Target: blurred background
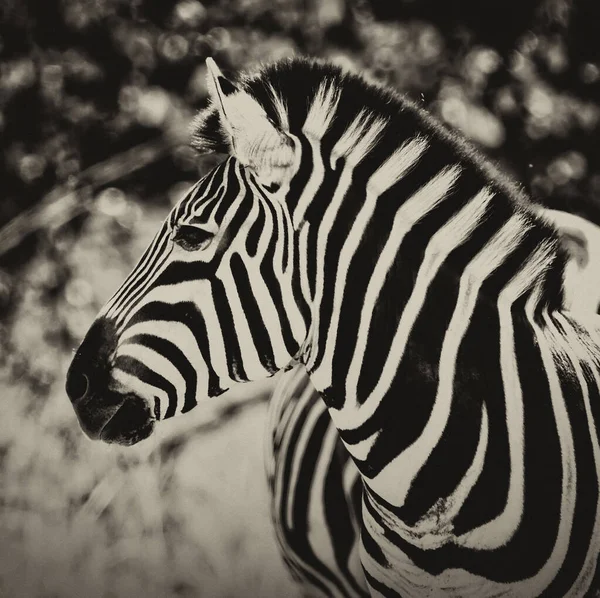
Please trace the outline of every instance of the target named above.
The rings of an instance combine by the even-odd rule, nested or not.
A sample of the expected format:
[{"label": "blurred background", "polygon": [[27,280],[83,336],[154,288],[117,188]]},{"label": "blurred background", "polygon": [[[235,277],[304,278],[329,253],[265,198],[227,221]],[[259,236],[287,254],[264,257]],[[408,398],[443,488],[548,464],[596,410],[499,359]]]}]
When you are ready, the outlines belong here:
[{"label": "blurred background", "polygon": [[199,0],[0,0],[0,500],[0,597],[99,597],[295,596],[295,590],[280,562],[270,525],[262,462],[263,424],[271,381],[200,405],[192,413],[161,425],[154,437],[130,450],[93,443],[83,437],[64,391],[64,376],[73,351],[99,309],[125,277],[171,207],[194,181],[219,160],[218,156],[198,157],[188,146],[188,125],[195,111],[206,103],[205,58],[211,55],[226,73],[298,53],[320,56],[362,70],[404,92],[465,133],[521,182],[536,202],[600,221],[600,3],[595,0]]}]

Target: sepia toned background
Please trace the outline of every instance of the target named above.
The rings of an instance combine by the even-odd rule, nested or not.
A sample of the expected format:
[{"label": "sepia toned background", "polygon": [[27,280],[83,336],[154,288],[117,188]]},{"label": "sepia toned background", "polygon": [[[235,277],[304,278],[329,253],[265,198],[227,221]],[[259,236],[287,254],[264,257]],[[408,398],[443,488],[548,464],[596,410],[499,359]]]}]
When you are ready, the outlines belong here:
[{"label": "sepia toned background", "polygon": [[0,1],[0,597],[63,598],[294,596],[295,589],[280,562],[269,521],[266,485],[262,467],[263,423],[272,380],[202,403],[187,416],[161,424],[153,438],[129,449],[89,442],[80,430],[64,390],[64,378],[72,353],[99,309],[128,273],[174,202],[220,158],[197,156],[187,145],[190,118],[206,101],[205,58],[211,56],[229,73],[298,53],[330,58],[390,84],[425,105],[450,125],[463,131],[523,184],[536,201],[600,222],[600,7],[598,0],[396,0],[7,0]]}]

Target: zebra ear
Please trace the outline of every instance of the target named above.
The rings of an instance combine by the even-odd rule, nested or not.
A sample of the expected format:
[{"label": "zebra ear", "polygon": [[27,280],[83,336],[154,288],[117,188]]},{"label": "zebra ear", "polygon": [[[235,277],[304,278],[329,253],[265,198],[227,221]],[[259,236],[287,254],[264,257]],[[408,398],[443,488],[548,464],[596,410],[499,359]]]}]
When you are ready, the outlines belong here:
[{"label": "zebra ear", "polygon": [[237,86],[226,78],[212,59],[208,58],[206,62],[208,71],[207,80],[210,99],[218,111],[222,128],[230,140],[232,154],[244,164],[252,168],[262,181],[281,184],[294,161],[294,145],[291,139],[271,122],[262,106],[252,95]]},{"label": "zebra ear", "polygon": [[558,210],[542,209],[540,211],[543,217],[554,225],[558,231],[561,244],[567,254],[567,262],[564,275],[564,295],[565,307],[571,311],[580,313],[585,312],[596,314],[600,308],[600,227],[589,221],[576,215]]}]

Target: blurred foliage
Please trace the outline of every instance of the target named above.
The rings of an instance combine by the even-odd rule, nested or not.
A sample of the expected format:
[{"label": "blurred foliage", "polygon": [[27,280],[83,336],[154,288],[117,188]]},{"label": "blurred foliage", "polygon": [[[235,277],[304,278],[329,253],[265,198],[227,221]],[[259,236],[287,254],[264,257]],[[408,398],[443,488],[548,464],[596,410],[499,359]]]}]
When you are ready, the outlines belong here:
[{"label": "blurred foliage", "polygon": [[[194,111],[206,102],[205,58],[212,55],[225,71],[234,72],[295,53],[323,56],[364,71],[422,102],[449,124],[463,131],[517,177],[534,198],[550,207],[570,210],[600,223],[600,47],[594,25],[600,22],[600,4],[595,0],[399,0],[391,3],[384,0],[160,0],[3,0],[0,42],[0,174],[4,189],[0,207],[0,313],[10,314],[21,293],[16,273],[42,246],[53,247],[56,234],[74,239],[104,186],[115,186],[129,198],[166,207],[180,196],[183,184],[205,172],[215,158],[198,158],[187,145],[187,128]],[[23,213],[17,232],[20,242],[14,251],[3,250],[1,226]],[[135,165],[135,148],[157,139],[165,148],[152,160]],[[127,168],[108,182],[92,176],[97,163]],[[72,198],[58,224],[54,202],[62,193]],[[58,298],[70,275],[65,271],[49,285]],[[126,244],[129,225],[123,224],[122,242]],[[50,212],[38,212],[45,199]],[[126,163],[121,153],[132,148]]]},{"label": "blurred foliage", "polygon": [[[0,535],[0,593],[18,596],[134,595],[128,588],[148,588],[146,595],[221,595],[205,581],[211,577],[230,583],[223,595],[268,595],[257,582],[247,587],[227,569],[231,556],[254,547],[219,527],[230,515],[211,521],[215,506],[204,505],[204,518],[188,519],[213,486],[217,504],[229,491],[243,503],[261,462],[258,451],[253,462],[229,464],[235,478],[246,466],[246,487],[219,485],[223,448],[185,453],[186,464],[204,451],[210,480],[186,495],[180,461],[167,452],[146,448],[107,452],[84,441],[64,392],[64,374],[72,352],[100,307],[125,276],[171,206],[219,157],[197,157],[187,145],[187,127],[195,110],[206,103],[205,58],[212,55],[224,71],[232,73],[299,52],[324,57],[365,72],[411,96],[478,143],[544,205],[574,212],[600,223],[600,2],[593,0],[165,0],[2,0],[0,7],[0,182],[0,393],[3,403],[3,422],[0,426]],[[223,562],[198,566],[196,544],[212,529],[206,544],[229,542]],[[260,437],[256,420],[251,428],[240,428],[254,448]],[[189,543],[171,530],[190,530],[202,525]],[[50,580],[73,579],[73,588],[45,586]],[[252,512],[253,538],[266,523]],[[140,482],[128,488],[121,473],[125,470]],[[256,495],[252,509],[266,509],[264,495]],[[149,547],[146,563],[138,562],[140,547]],[[47,567],[54,574],[34,573],[26,567]],[[272,547],[254,558],[259,569]],[[8,230],[16,240],[3,250]],[[141,457],[146,450],[157,463]],[[197,409],[183,420],[194,421]]]},{"label": "blurred foliage", "polygon": [[[598,199],[598,152],[591,152],[592,138],[598,134],[598,104],[600,84],[600,54],[595,28],[600,21],[600,4],[594,0],[527,0],[455,1],[425,0],[326,0],[224,0],[219,2],[184,0],[5,0],[0,48],[0,136],[2,147],[0,170],[4,193],[0,208],[0,225],[38,200],[51,186],[76,182],[84,168],[166,131],[173,110],[187,116],[206,99],[204,58],[213,55],[224,69],[236,70],[298,52],[327,56],[353,64],[417,97],[422,93],[426,103],[450,122],[506,160],[541,197],[555,203],[559,197],[586,204]],[[146,197],[162,191],[171,181],[197,175],[197,163],[191,153],[178,147],[161,166],[144,173],[140,184]],[[578,166],[585,160],[585,168],[572,167],[573,150]]]}]

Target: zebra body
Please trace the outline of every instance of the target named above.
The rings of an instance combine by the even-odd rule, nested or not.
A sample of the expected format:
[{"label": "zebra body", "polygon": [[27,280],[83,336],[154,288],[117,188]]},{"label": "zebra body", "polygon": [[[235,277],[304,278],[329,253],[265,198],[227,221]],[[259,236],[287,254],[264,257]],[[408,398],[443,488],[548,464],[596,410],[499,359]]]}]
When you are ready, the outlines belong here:
[{"label": "zebra body", "polygon": [[224,151],[232,156],[199,182],[175,208],[134,271],[101,312],[74,359],[66,385],[83,427],[90,436],[121,443],[134,443],[150,434],[156,421],[191,409],[200,395],[214,396],[236,383],[269,376],[294,361],[302,362],[361,478],[360,559],[369,593],[375,596],[584,596],[591,590],[600,546],[598,404],[600,382],[598,317],[572,315],[562,309],[566,257],[554,228],[530,208],[523,193],[469,146],[417,106],[336,67],[318,62],[294,60],[275,64],[235,86],[209,62],[209,86],[213,104],[197,117],[194,140],[199,151]]},{"label": "zebra body", "polygon": [[[363,596],[366,590],[362,569],[355,556],[359,550],[362,489],[361,478],[337,434],[320,396],[313,386],[303,366],[297,365],[281,377],[270,403],[266,440],[266,461],[271,497],[272,518],[284,560],[297,581],[307,588],[307,596]],[[600,228],[581,218],[564,212],[544,209],[542,214],[556,225],[569,255],[565,277],[564,305],[568,310],[583,313],[596,313],[600,304],[600,282],[598,275]]]},{"label": "zebra body", "polygon": [[282,556],[293,577],[305,590],[308,596],[334,596],[358,598],[368,596],[360,561],[360,515],[362,496],[362,487],[358,471],[340,440],[323,401],[310,382],[302,366],[296,366],[293,370],[285,373],[277,386],[269,406],[266,440],[266,467],[271,499],[271,514]]}]

